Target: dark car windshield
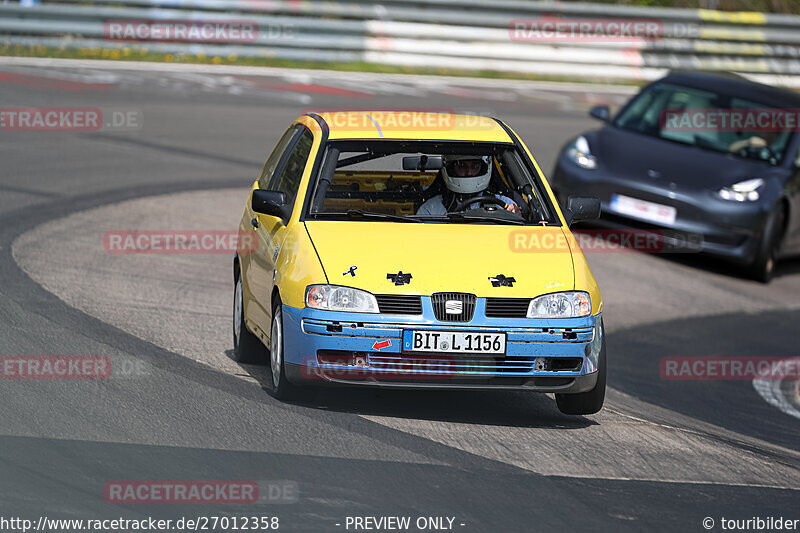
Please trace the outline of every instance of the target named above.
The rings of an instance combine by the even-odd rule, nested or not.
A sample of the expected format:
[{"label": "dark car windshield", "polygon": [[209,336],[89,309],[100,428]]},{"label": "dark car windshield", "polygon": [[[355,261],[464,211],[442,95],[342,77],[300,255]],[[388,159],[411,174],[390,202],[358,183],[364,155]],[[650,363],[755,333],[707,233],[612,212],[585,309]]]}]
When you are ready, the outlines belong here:
[{"label": "dark car windshield", "polygon": [[779,164],[784,157],[791,135],[790,127],[780,126],[786,122],[775,122],[773,118],[784,111],[739,97],[668,83],[657,83],[643,90],[615,119],[613,123],[616,127],[696,147],[705,150],[731,154],[738,157],[763,161],[773,165]]},{"label": "dark car windshield", "polygon": [[[530,224],[559,224],[554,208],[543,193],[545,189],[515,145],[508,143],[460,142],[347,140],[329,142],[307,212],[308,217],[322,219],[374,220],[396,222]],[[448,191],[442,172],[464,158],[476,164],[475,173],[486,177],[486,184],[481,191],[460,195]],[[477,202],[469,201],[481,197]]]}]

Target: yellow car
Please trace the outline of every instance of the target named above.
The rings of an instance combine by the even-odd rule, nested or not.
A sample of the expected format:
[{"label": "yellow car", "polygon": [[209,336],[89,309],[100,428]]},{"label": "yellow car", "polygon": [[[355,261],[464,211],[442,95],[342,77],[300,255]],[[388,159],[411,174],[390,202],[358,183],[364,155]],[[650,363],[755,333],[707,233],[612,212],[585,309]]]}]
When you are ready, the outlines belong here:
[{"label": "yellow car", "polygon": [[251,189],[239,229],[245,234],[234,260],[234,351],[238,362],[256,363],[269,352],[274,395],[282,399],[298,393],[303,384],[339,384],[398,388],[497,389],[555,393],[559,410],[569,414],[590,414],[601,410],[605,394],[606,364],[601,295],[593,276],[569,229],[570,222],[599,217],[600,201],[590,197],[571,197],[563,213],[530,151],[510,128],[498,120],[477,116],[407,111],[310,113],[297,119],[283,135]]}]

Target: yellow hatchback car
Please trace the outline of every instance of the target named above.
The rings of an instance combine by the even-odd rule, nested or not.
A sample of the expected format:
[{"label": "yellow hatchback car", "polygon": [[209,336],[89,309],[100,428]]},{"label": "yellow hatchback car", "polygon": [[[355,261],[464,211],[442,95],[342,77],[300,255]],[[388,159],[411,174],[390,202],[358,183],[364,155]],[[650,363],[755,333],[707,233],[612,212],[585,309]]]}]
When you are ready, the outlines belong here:
[{"label": "yellow hatchback car", "polygon": [[593,276],[568,227],[572,222],[599,217],[601,205],[595,197],[570,197],[563,213],[529,150],[508,126],[493,118],[445,113],[352,111],[304,115],[288,128],[265,164],[247,200],[239,231],[253,235],[254,247],[241,245],[234,259],[234,351],[238,362],[257,363],[269,353],[274,396],[284,399],[299,392],[298,384],[329,384],[403,388],[492,389],[555,393],[559,409],[566,414],[590,414],[600,411],[605,396],[606,364],[601,295]]}]

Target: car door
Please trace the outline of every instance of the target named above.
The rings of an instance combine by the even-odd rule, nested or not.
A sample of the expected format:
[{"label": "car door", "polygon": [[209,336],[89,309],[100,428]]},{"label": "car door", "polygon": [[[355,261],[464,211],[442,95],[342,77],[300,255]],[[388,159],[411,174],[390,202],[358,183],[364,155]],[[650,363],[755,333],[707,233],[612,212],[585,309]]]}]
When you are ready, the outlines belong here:
[{"label": "car door", "polygon": [[[262,214],[253,214],[258,224],[254,229],[259,250],[251,258],[249,280],[260,308],[257,313],[256,324],[269,336],[271,316],[271,297],[276,275],[275,266],[279,256],[281,245],[286,235],[288,219]],[[269,190],[279,191],[285,193],[287,205],[292,206],[292,213],[298,202],[302,202],[302,198],[298,199],[298,192],[300,181],[310,155],[313,142],[313,134],[304,126],[298,125],[294,134],[265,188]]]},{"label": "car door", "polygon": [[[264,263],[258,256],[272,252],[267,252],[269,244],[265,237],[269,235],[263,231],[257,231],[256,224],[260,226],[265,219],[253,212],[251,203],[249,199],[245,207],[245,219],[252,221],[250,228],[255,238],[254,246],[246,253],[241,253],[239,259],[242,278],[244,282],[245,298],[245,314],[249,322],[261,328],[269,322],[269,314],[266,310],[270,304],[263,299],[269,300],[269,293],[265,293],[266,288],[263,284],[262,276],[258,276],[253,268],[254,264]],[[275,173],[288,156],[300,130],[299,125],[293,125],[283,135],[269,156],[257,180],[257,189],[267,189]]]}]

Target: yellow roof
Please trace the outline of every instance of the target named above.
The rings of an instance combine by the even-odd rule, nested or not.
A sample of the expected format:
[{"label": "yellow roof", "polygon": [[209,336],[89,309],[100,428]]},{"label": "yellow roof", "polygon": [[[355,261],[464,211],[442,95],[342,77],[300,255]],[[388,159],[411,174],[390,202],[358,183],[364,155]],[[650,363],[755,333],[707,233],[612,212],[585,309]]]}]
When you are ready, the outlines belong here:
[{"label": "yellow roof", "polygon": [[413,139],[436,140],[462,140],[496,142],[513,142],[505,131],[493,118],[475,115],[464,115],[446,112],[417,111],[411,109],[387,111],[340,111],[318,113],[329,126],[329,139]]}]

